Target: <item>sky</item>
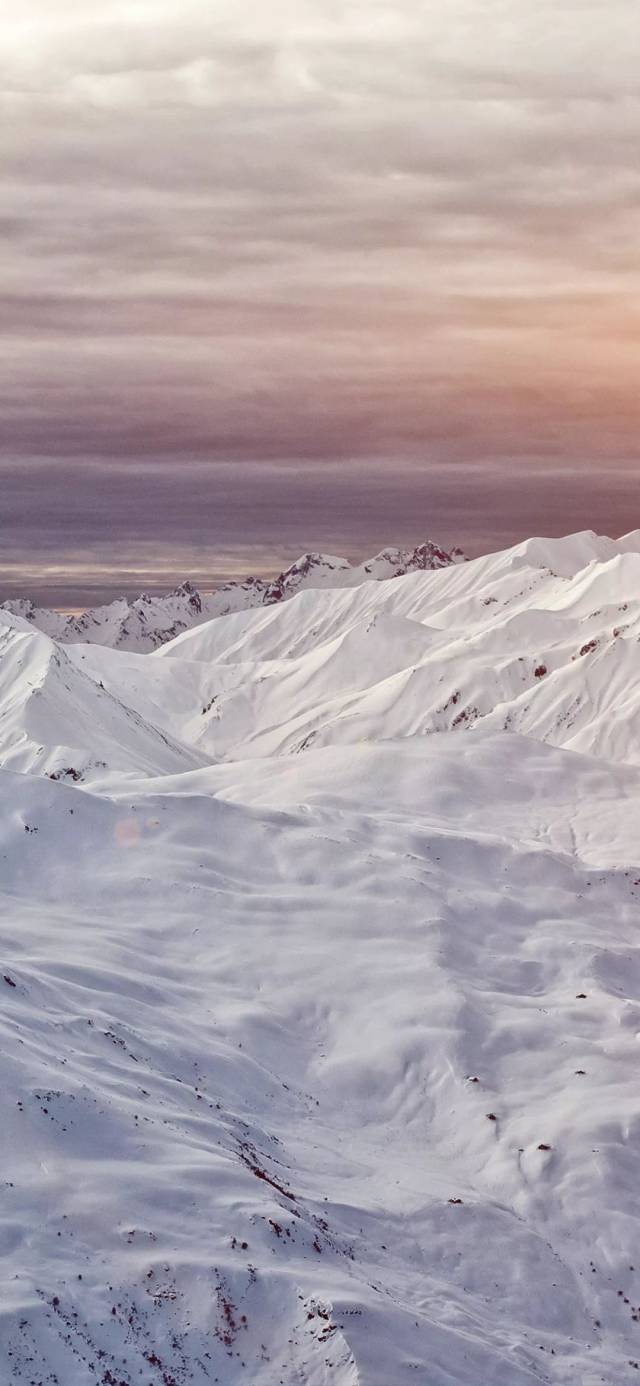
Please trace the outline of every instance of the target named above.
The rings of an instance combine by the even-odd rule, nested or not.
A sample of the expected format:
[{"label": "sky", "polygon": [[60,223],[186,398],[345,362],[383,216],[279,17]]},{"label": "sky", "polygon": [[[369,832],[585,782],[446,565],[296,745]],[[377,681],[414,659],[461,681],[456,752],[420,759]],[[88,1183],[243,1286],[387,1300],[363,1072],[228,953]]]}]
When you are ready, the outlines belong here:
[{"label": "sky", "polygon": [[268,0],[0,0],[0,237],[0,597],[23,594],[64,605],[142,587],[156,591],[190,575],[205,583],[250,571],[273,571],[309,547],[360,558],[387,543],[415,543],[428,536],[479,553],[536,532],[592,528],[617,533],[639,525],[638,489],[640,286],[640,18],[635,0]]}]

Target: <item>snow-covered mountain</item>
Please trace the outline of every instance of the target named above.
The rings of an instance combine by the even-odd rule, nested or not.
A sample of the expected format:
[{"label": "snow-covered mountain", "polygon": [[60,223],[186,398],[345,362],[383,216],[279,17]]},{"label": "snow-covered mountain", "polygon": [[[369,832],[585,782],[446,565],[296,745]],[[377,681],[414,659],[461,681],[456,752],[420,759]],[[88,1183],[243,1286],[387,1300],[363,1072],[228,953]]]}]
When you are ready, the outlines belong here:
[{"label": "snow-covered mountain", "polygon": [[0,974],[4,1124],[0,1248],[0,1381],[71,1386],[278,1386],[622,1386],[640,1375],[640,1098],[636,1076],[640,1033],[640,531],[615,541],[592,533],[534,541],[466,563],[347,585],[306,588],[292,598],[208,619],[152,653],[56,642],[19,615],[0,611]]},{"label": "snow-covered mountain", "polygon": [[19,616],[58,642],[69,643],[90,642],[114,648],[143,652],[157,648],[183,631],[218,616],[287,600],[304,588],[344,587],[355,586],[369,579],[387,579],[414,571],[432,570],[465,560],[465,555],[457,547],[449,552],[428,540],[409,550],[389,547],[361,565],[353,566],[344,558],[314,553],[305,554],[273,580],[250,576],[242,581],[229,582],[213,593],[200,593],[188,579],[171,593],[157,598],[144,593],[131,603],[124,598],[74,615],[37,607],[28,599],[11,599],[0,605],[0,610]]}]

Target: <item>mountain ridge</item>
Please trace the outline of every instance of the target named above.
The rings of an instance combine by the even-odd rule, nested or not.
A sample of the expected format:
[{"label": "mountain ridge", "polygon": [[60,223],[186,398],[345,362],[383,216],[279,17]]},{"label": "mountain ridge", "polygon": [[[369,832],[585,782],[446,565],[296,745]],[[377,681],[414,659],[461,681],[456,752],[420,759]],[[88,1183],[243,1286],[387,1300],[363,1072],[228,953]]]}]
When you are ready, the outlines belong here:
[{"label": "mountain ridge", "polygon": [[287,598],[209,618],[148,653],[54,640],[11,611],[0,610],[0,1070],[4,1094],[3,1197],[0,1203],[0,1381],[16,1386],[58,1382],[74,1386],[356,1386],[625,1386],[640,1373],[640,1103],[636,1078],[640,1032],[640,532],[615,540],[588,531],[559,539],[532,538],[499,553],[359,584],[303,586]]},{"label": "mountain ridge", "polygon": [[449,552],[429,539],[410,549],[388,547],[358,565],[353,565],[346,559],[327,554],[311,552],[302,555],[274,578],[249,577],[228,582],[211,592],[201,592],[188,578],[165,596],[154,597],[143,593],[130,602],[124,597],[76,615],[65,614],[53,609],[36,607],[30,599],[14,598],[0,604],[0,609],[19,617],[61,643],[89,642],[119,649],[143,652],[157,648],[185,630],[217,616],[287,600],[305,588],[357,585],[365,580],[381,580],[404,575],[409,572],[432,570],[466,560],[462,550],[454,548]]}]

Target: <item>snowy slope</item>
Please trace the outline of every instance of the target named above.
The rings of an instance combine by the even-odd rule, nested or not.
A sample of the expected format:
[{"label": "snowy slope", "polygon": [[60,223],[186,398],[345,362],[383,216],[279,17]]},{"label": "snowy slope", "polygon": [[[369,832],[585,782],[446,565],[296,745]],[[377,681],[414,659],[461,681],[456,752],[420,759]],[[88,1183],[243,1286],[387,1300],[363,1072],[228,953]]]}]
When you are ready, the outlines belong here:
[{"label": "snowy slope", "polygon": [[213,593],[201,593],[187,580],[167,596],[155,597],[143,594],[130,603],[123,599],[73,615],[37,607],[28,599],[9,600],[0,605],[0,611],[15,615],[62,643],[90,642],[112,648],[142,652],[155,649],[181,632],[212,618],[231,612],[274,604],[290,598],[305,588],[344,587],[356,586],[368,579],[389,579],[414,571],[433,570],[466,560],[458,547],[448,552],[429,539],[411,550],[388,548],[364,563],[353,566],[346,559],[325,554],[309,553],[302,556],[273,580],[251,576],[241,581],[229,582]]},{"label": "snowy slope", "polygon": [[[640,1373],[640,1099],[636,1077],[640,1020],[640,740],[637,732],[640,534],[618,541],[586,535],[527,544],[459,566],[346,588],[304,591],[285,604],[220,617],[150,655],[79,644],[61,649],[18,617],[0,616],[0,1047],[5,1108],[0,1236],[0,1382],[65,1386],[409,1386],[624,1386]],[[72,750],[85,780],[50,777]]]},{"label": "snowy slope", "polygon": [[162,730],[144,721],[138,713],[69,661],[65,651],[41,633],[4,624],[0,618],[0,755],[3,766],[23,772],[35,772],[78,782],[88,780],[94,772],[109,770],[153,775],[191,768],[204,762],[192,748],[174,742]]},{"label": "snowy slope", "polygon": [[567,748],[640,762],[640,698],[637,674],[640,627],[640,535],[632,535],[618,542],[581,534],[566,540],[531,541],[514,549],[434,573],[414,573],[397,582],[366,583],[355,589],[303,593],[285,606],[233,614],[187,632],[159,650],[153,661],[181,660],[207,668],[212,702],[191,730],[191,740],[208,753],[221,756],[274,755],[325,745],[466,730],[482,721],[495,730],[517,730]]}]

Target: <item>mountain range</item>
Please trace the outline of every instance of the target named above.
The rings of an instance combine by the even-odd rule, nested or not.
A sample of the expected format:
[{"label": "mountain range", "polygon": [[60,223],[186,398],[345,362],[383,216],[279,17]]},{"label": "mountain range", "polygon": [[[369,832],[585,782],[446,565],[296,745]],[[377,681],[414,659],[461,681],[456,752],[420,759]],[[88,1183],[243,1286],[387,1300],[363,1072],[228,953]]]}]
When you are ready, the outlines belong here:
[{"label": "mountain range", "polygon": [[157,648],[127,648],[136,628],[96,621],[100,641],[51,636],[27,608],[0,609],[0,1059],[4,1105],[0,1257],[0,1379],[12,1386],[533,1386],[621,1386],[640,1377],[640,1103],[637,1074],[640,1033],[640,530],[615,540],[589,531],[559,539],[536,538],[466,562],[374,562],[365,574],[337,560],[304,560],[282,576],[282,593],[211,616],[203,609]]},{"label": "mountain range", "polygon": [[130,602],[125,598],[74,615],[37,607],[28,599],[10,599],[0,605],[0,609],[22,617],[46,634],[63,643],[89,642],[115,648],[142,651],[155,649],[183,631],[217,616],[287,600],[303,589],[356,586],[365,581],[387,579],[415,571],[433,570],[466,559],[461,550],[455,547],[450,553],[428,539],[413,549],[385,548],[373,558],[353,567],[346,558],[316,553],[304,554],[275,578],[248,577],[244,580],[225,583],[213,592],[200,592],[188,579],[167,595],[158,597],[145,594]]}]

